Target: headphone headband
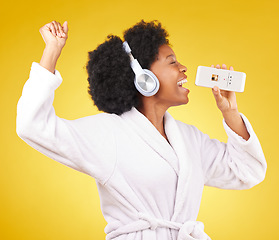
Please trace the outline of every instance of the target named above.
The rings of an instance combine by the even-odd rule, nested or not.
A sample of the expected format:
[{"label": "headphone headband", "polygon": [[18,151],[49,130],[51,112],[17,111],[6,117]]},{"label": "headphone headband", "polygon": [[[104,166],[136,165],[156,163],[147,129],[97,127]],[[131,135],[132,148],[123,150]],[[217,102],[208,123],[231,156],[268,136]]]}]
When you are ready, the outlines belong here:
[{"label": "headphone headband", "polygon": [[131,49],[127,41],[124,41],[123,43],[123,47],[124,49],[128,54],[131,53]]}]

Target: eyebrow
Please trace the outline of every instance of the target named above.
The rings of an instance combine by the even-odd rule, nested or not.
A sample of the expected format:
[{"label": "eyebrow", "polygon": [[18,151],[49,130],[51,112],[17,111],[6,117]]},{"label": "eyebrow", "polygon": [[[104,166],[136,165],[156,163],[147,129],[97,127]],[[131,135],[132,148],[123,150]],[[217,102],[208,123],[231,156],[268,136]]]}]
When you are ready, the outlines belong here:
[{"label": "eyebrow", "polygon": [[171,54],[167,56],[166,59],[170,57],[174,57],[174,58],[176,57],[172,54]]}]

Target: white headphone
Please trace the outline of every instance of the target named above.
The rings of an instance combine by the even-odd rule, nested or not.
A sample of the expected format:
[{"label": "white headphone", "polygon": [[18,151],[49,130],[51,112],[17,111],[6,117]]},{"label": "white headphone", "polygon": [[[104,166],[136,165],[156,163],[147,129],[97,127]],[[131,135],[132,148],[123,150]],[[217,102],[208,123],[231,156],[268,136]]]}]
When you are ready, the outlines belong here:
[{"label": "white headphone", "polygon": [[156,94],[158,92],[159,88],[159,81],[155,75],[150,70],[146,69],[142,69],[142,68],[136,58],[135,60],[132,54],[131,55],[131,50],[126,40],[124,43],[123,41],[123,47],[128,54],[130,58],[130,64],[132,69],[135,74],[135,76],[134,83],[136,88],[142,95],[147,96],[152,96]]}]

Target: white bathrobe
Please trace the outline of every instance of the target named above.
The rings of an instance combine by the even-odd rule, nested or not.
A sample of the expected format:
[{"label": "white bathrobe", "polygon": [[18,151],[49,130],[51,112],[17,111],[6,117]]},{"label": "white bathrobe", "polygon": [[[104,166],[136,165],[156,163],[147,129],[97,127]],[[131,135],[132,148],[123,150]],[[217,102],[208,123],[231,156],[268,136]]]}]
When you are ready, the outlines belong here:
[{"label": "white bathrobe", "polygon": [[29,79],[25,84],[22,95],[18,104],[17,121],[17,132],[20,137],[34,148],[53,159],[72,168],[87,174],[96,179],[101,201],[102,212],[108,224],[105,229],[107,235],[106,239],[164,240],[177,239],[182,240],[199,239],[206,240],[210,239],[204,231],[202,223],[196,221],[204,185],[228,189],[248,189],[264,180],[266,169],[266,161],[260,144],[250,124],[244,115],[242,116],[251,138],[247,142],[235,133],[223,122],[225,130],[228,136],[228,143],[222,143],[217,140],[211,139],[194,127],[173,119],[167,111],[164,117],[165,130],[169,142],[160,134],[147,118],[134,108],[120,116],[104,113],[75,120],[67,120],[57,117],[53,107],[54,91],[63,81],[57,69],[53,75],[37,63],[33,63]]}]

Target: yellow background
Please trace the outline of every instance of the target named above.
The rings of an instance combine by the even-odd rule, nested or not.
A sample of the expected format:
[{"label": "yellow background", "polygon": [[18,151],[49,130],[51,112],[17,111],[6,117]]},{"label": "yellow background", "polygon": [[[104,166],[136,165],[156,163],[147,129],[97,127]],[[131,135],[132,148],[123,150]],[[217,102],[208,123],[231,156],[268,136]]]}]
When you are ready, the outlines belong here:
[{"label": "yellow background", "polygon": [[142,19],[148,20],[159,19],[170,34],[170,40],[178,59],[188,67],[188,86],[191,91],[189,105],[170,109],[171,114],[176,118],[195,126],[212,137],[227,141],[222,125],[222,118],[216,106],[210,89],[194,86],[195,73],[198,65],[225,64],[234,66],[235,70],[247,73],[245,93],[237,94],[239,110],[249,118],[261,142],[268,164],[267,176],[264,182],[250,190],[234,191],[205,188],[198,220],[205,222],[205,231],[215,240],[279,239],[278,224],[278,185],[279,181],[278,166],[279,155],[276,137],[278,136],[278,89],[279,85],[278,68],[278,39],[279,35],[278,0],[250,1],[243,0],[229,1],[204,0],[164,1],[143,0],[139,1],[93,1],[58,1],[19,0],[1,2],[0,14],[1,92],[0,96],[1,112],[1,120],[0,215],[0,240],[76,240],[105,239],[104,228],[106,224],[101,214],[98,193],[93,179],[53,161],[34,150],[17,137],[15,130],[16,106],[23,86],[28,77],[32,61],[39,61],[44,48],[44,43],[38,31],[41,26],[53,20],[63,22],[67,20],[70,28],[68,41],[57,66],[65,81],[57,91],[54,105],[58,116],[69,119],[73,119],[97,113],[87,93],[87,78],[85,68],[88,52],[104,41],[107,34],[122,35],[123,31]]}]

